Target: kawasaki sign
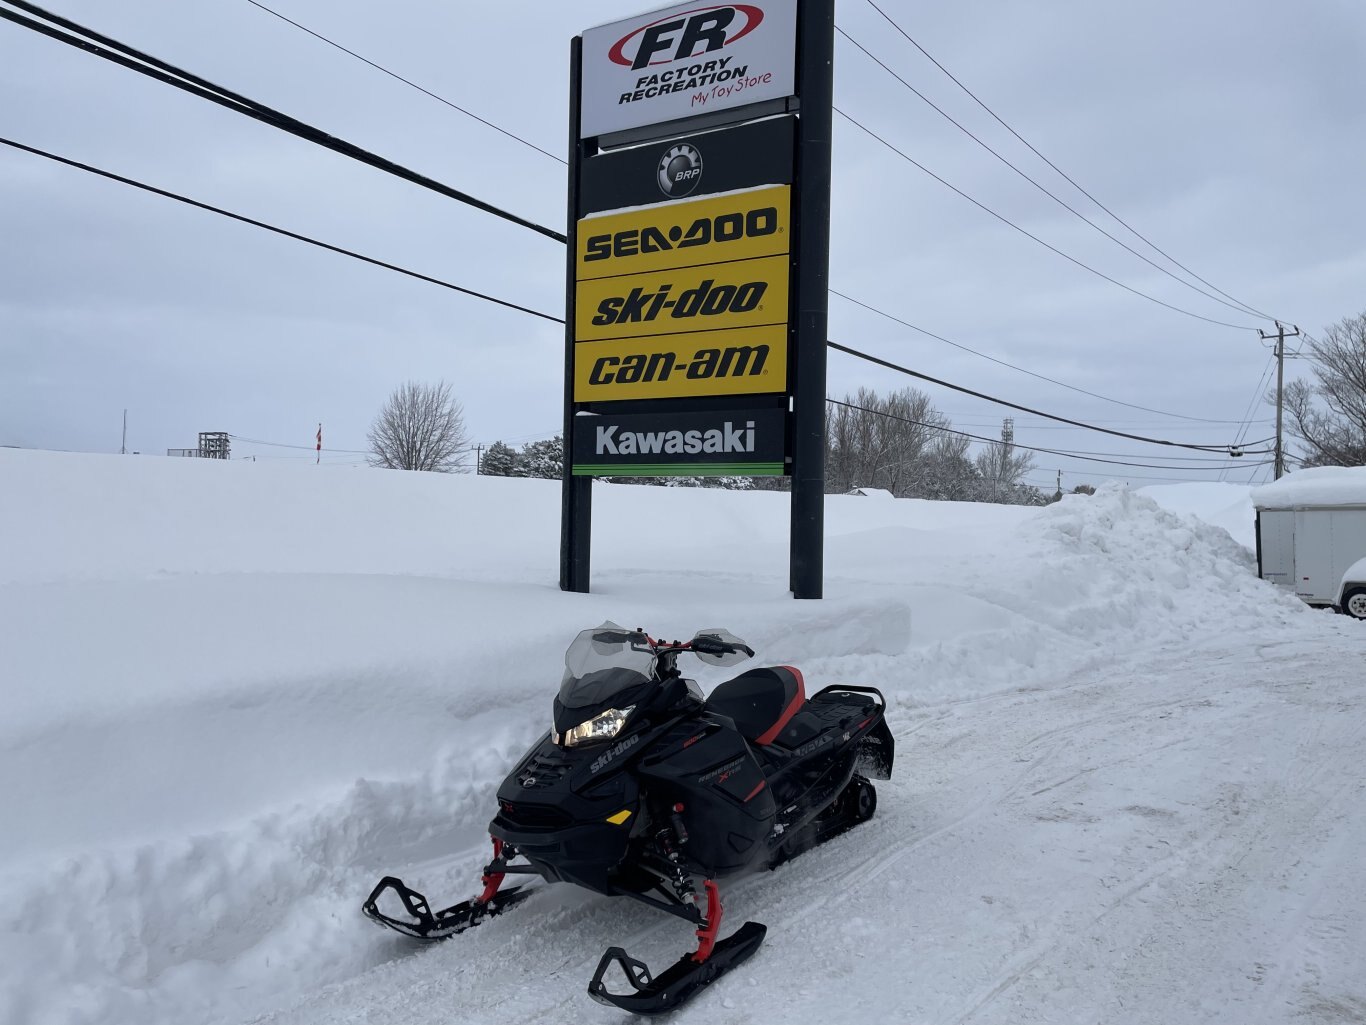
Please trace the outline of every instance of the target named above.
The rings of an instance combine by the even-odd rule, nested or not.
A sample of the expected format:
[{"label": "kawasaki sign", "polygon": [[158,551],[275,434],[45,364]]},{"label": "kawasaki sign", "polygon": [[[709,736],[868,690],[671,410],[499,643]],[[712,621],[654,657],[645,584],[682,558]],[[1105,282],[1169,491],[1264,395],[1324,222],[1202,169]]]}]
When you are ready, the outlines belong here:
[{"label": "kawasaki sign", "polygon": [[583,35],[580,135],[590,137],[792,95],[795,91],[796,4],[791,0],[760,0],[754,3],[717,4],[687,3],[584,31]]},{"label": "kawasaki sign", "polygon": [[576,418],[573,447],[573,474],[581,476],[651,476],[682,473],[693,476],[722,475],[750,476],[777,475],[784,473],[785,413],[776,409],[728,409],[723,411],[622,415],[581,415]]}]

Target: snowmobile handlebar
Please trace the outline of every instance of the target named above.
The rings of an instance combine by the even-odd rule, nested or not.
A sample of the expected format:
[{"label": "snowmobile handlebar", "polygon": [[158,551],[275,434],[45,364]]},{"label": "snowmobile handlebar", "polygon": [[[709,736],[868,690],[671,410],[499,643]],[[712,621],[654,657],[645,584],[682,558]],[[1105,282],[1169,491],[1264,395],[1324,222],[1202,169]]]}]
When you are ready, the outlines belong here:
[{"label": "snowmobile handlebar", "polygon": [[753,657],[754,651],[751,647],[737,639],[729,641],[715,633],[700,633],[687,642],[676,641],[664,642],[653,638],[641,631],[649,645],[660,655],[689,651],[700,656],[721,656],[733,654],[742,654],[746,657]]},{"label": "snowmobile handlebar", "polygon": [[692,640],[687,649],[702,655],[718,655],[738,653],[743,650],[747,655],[752,656],[754,651],[747,646],[731,644],[726,642],[714,635],[699,635]]}]

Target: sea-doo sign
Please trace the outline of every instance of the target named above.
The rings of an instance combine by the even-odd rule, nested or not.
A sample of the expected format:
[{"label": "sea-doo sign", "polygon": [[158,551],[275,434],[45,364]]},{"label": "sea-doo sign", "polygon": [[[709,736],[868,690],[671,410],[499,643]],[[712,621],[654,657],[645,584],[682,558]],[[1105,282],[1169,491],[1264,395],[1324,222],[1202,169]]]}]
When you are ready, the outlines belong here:
[{"label": "sea-doo sign", "polygon": [[655,206],[613,215],[585,218],[579,222],[576,242],[578,255],[577,280],[744,260],[788,253],[790,244],[790,186],[782,185],[715,198]]},{"label": "sea-doo sign", "polygon": [[706,412],[671,412],[623,415],[586,415],[574,417],[573,444],[573,474],[580,476],[651,476],[659,474],[704,476],[725,475],[781,475],[784,471],[786,412],[776,408],[740,409]]},{"label": "sea-doo sign", "polygon": [[796,4],[791,0],[760,0],[754,3],[713,4],[688,2],[584,32],[581,102],[581,136],[587,138],[794,94],[795,84]]}]

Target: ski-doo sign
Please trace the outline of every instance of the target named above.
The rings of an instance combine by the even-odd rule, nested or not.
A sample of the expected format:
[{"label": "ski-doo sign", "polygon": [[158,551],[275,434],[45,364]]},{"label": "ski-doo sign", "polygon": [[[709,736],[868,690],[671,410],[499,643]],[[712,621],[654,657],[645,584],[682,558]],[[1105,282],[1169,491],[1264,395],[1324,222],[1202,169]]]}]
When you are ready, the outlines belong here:
[{"label": "ski-doo sign", "polygon": [[581,97],[581,136],[587,138],[794,94],[795,85],[796,3],[792,0],[758,0],[754,3],[713,4],[686,3],[584,31]]}]

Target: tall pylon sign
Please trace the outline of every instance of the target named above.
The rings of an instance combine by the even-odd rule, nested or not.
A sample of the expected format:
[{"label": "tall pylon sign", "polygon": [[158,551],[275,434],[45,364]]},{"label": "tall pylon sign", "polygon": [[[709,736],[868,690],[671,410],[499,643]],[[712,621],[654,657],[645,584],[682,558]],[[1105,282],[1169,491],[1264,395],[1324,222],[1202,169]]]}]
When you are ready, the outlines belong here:
[{"label": "tall pylon sign", "polygon": [[743,4],[681,4],[587,30],[572,41],[566,295],[564,466],[560,582],[563,590],[589,591],[592,481],[603,476],[789,476],[792,480],[790,582],[795,598],[821,598],[823,567],[824,438],[834,0],[759,0]]}]

